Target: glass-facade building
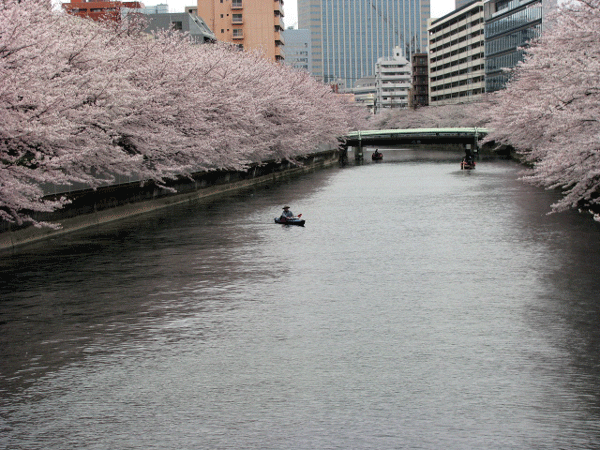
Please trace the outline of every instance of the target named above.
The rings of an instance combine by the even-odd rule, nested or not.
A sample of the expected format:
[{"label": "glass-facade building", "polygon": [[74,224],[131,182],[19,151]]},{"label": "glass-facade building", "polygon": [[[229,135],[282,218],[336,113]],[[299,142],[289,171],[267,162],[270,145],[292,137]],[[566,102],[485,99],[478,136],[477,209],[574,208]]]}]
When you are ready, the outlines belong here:
[{"label": "glass-facade building", "polygon": [[400,47],[409,60],[412,54],[427,51],[427,22],[430,16],[430,0],[298,0],[299,28],[311,30],[311,44],[313,56],[312,73],[316,78],[330,84],[337,84],[342,88],[351,88],[360,79],[374,74],[375,66],[379,58],[392,56],[394,47]]},{"label": "glass-facade building", "polygon": [[556,7],[556,2],[552,0],[490,0],[485,3],[485,70],[486,92],[493,92],[503,88],[511,75],[503,69],[515,67],[524,57],[524,49],[531,40],[539,37],[545,25],[544,18],[548,11]]}]

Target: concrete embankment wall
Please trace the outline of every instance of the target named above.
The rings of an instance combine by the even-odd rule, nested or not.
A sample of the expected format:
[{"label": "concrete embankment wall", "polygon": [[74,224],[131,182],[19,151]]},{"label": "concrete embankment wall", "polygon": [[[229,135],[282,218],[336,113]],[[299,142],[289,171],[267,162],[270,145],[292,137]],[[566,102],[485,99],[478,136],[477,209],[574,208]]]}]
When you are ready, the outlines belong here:
[{"label": "concrete embankment wall", "polygon": [[337,149],[329,148],[298,159],[299,164],[294,164],[287,161],[272,161],[251,166],[247,171],[223,171],[205,172],[194,174],[191,180],[185,177],[167,184],[177,190],[176,194],[149,182],[145,185],[136,182],[73,192],[68,195],[72,203],[60,210],[51,213],[31,215],[37,220],[62,224],[60,229],[38,228],[31,226],[21,228],[4,222],[0,231],[0,250],[14,250],[20,246],[100,224],[187,202],[207,200],[257,185],[266,184],[314,170],[338,164],[339,154]]}]

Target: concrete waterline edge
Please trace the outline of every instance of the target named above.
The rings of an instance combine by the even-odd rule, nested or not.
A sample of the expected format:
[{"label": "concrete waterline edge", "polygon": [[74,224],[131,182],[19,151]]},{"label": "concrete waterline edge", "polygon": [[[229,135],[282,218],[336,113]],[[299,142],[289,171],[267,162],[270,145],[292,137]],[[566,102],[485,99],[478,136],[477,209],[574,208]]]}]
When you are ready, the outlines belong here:
[{"label": "concrete waterline edge", "polygon": [[[298,159],[298,164],[287,161],[262,163],[254,165],[244,172],[217,171],[197,174],[195,179],[186,183],[182,192],[166,193],[164,189],[155,188],[153,192],[149,192],[144,195],[153,197],[140,200],[123,200],[121,205],[99,207],[95,205],[86,205],[90,212],[80,213],[74,212],[68,217],[64,217],[65,211],[61,210],[49,215],[44,220],[61,224],[61,229],[39,228],[32,226],[13,228],[9,226],[7,230],[0,232],[0,252],[17,252],[19,248],[72,232],[103,224],[185,203],[207,201],[255,186],[263,185],[331,166],[339,164],[339,149],[327,149],[310,154]],[[127,186],[122,188],[139,193],[143,188]],[[107,196],[115,194],[107,191],[103,195],[101,200],[107,200]],[[95,190],[94,197],[99,197]],[[104,205],[111,202],[102,201]]]}]

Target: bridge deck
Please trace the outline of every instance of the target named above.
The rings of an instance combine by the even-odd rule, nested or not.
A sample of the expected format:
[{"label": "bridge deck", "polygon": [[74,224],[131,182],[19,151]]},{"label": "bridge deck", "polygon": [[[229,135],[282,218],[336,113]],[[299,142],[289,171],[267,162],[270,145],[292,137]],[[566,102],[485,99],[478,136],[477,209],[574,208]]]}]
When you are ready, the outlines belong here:
[{"label": "bridge deck", "polygon": [[434,128],[400,129],[375,130],[357,131],[349,133],[345,136],[345,141],[344,146],[347,151],[347,147],[356,147],[355,158],[362,161],[363,155],[362,146],[373,147],[378,147],[426,145],[461,145],[467,151],[472,151],[477,152],[479,139],[483,138],[489,131],[485,128],[474,128]]},{"label": "bridge deck", "polygon": [[410,137],[423,136],[432,137],[437,136],[441,137],[448,136],[463,136],[467,135],[472,136],[485,136],[488,132],[487,128],[481,128],[475,127],[473,128],[427,128],[405,129],[368,130],[362,130],[348,133],[347,137],[352,139],[352,140],[364,138],[377,138]]}]

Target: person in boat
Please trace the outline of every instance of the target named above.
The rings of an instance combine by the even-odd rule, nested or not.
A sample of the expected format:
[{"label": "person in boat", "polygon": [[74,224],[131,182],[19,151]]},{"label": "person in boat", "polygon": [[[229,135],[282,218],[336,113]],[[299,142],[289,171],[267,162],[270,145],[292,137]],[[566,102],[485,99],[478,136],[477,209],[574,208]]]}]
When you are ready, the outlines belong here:
[{"label": "person in boat", "polygon": [[286,206],[283,207],[283,210],[281,214],[280,219],[284,220],[296,218],[295,217],[293,213],[290,209],[290,207],[286,205]]},{"label": "person in boat", "polygon": [[467,165],[471,166],[474,165],[474,159],[472,155],[471,154],[467,154],[463,159],[462,161],[463,165]]},{"label": "person in boat", "polygon": [[373,155],[375,158],[376,156],[376,158],[381,156],[381,153],[377,150],[379,149],[376,149]]}]

